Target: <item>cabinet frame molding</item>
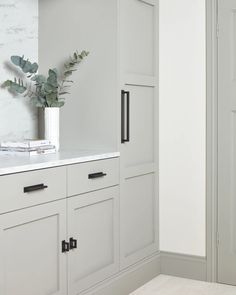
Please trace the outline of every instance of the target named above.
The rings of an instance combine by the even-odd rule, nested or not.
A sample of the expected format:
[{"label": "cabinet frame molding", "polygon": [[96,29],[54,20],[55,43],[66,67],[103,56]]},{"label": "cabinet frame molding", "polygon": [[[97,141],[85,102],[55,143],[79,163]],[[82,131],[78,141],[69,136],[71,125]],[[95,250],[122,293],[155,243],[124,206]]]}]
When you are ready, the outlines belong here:
[{"label": "cabinet frame molding", "polygon": [[207,73],[206,79],[207,81],[207,115],[206,154],[206,248],[207,270],[207,281],[213,282],[217,282],[217,227],[218,219],[217,215],[218,209],[217,202],[218,196],[217,192],[218,183],[217,179],[218,171],[218,161],[217,157],[218,141],[218,85],[218,40],[218,0],[206,0],[206,27]]}]

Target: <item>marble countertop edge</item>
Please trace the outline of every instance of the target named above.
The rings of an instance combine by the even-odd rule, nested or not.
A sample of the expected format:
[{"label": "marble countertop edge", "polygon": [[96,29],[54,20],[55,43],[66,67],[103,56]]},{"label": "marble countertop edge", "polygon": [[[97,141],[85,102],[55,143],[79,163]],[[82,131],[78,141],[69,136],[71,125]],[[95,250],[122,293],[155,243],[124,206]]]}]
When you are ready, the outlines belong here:
[{"label": "marble countertop edge", "polygon": [[63,151],[55,154],[34,156],[22,156],[4,155],[0,155],[0,176],[17,173],[30,171],[50,168],[63,166],[76,164],[88,162],[93,161],[102,160],[111,158],[115,158],[120,156],[120,152],[113,152],[91,151]]}]

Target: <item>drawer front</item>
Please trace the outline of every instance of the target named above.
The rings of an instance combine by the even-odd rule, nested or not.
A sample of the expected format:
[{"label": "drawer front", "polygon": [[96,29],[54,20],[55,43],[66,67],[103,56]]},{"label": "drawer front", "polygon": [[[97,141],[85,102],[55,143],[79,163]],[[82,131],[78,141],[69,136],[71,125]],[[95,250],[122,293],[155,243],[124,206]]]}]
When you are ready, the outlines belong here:
[{"label": "drawer front", "polygon": [[101,160],[68,166],[68,196],[71,196],[91,191],[96,190],[115,185],[119,184],[119,158],[112,158],[114,159]]},{"label": "drawer front", "polygon": [[55,168],[33,171],[3,176],[0,176],[0,213],[3,213],[36,205],[59,199],[66,197],[66,167],[59,167]]}]

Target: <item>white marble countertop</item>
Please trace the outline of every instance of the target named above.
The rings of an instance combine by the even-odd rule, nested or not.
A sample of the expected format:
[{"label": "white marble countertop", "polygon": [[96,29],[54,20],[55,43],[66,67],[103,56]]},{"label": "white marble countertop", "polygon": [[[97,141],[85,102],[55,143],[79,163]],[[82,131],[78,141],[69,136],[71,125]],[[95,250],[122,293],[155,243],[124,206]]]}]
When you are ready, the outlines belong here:
[{"label": "white marble countertop", "polygon": [[10,174],[41,169],[54,167],[67,165],[86,162],[99,160],[118,157],[121,156],[119,152],[98,151],[88,150],[80,150],[75,151],[61,151],[55,154],[44,155],[34,156],[28,156],[6,155],[0,155],[0,176]]}]

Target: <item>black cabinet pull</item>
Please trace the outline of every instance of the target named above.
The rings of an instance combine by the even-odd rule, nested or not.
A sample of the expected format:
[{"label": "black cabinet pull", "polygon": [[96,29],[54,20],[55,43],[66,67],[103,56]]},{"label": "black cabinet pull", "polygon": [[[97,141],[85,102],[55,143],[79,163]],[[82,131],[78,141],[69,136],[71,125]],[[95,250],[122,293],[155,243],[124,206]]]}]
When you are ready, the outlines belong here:
[{"label": "black cabinet pull", "polygon": [[101,172],[97,172],[99,173],[93,173],[88,175],[89,180],[90,179],[94,179],[104,177],[108,174]]},{"label": "black cabinet pull", "polygon": [[72,238],[71,237],[69,241],[70,247],[70,249],[76,249],[77,247],[77,240]]},{"label": "black cabinet pull", "polygon": [[39,185],[27,186],[29,187],[24,187],[24,193],[27,193],[40,190],[43,190],[49,187],[43,184],[37,184]]},{"label": "black cabinet pull", "polygon": [[70,244],[64,240],[62,242],[62,253],[69,252],[70,248]]},{"label": "black cabinet pull", "polygon": [[[130,93],[131,92],[122,90],[121,93],[121,143],[129,142],[130,140]],[[126,108],[125,107],[125,96],[126,98]],[[125,123],[126,121],[126,125],[125,127]],[[125,113],[125,108],[126,110],[126,112]]]}]

